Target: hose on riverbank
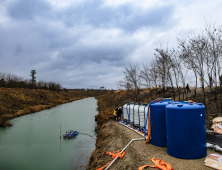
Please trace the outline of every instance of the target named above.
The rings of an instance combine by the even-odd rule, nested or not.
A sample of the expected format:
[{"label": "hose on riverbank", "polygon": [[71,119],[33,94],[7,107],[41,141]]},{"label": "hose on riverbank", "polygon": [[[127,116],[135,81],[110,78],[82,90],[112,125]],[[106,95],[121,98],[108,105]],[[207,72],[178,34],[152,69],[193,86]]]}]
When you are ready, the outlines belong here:
[{"label": "hose on riverbank", "polygon": [[86,133],[77,132],[80,134],[87,135],[95,139],[96,139],[96,137],[88,134]]},{"label": "hose on riverbank", "polygon": [[[122,154],[125,150],[133,141],[144,140],[144,138],[135,138],[137,139],[132,139],[124,148],[120,153]],[[108,170],[110,166],[114,163],[119,156],[117,156],[106,168],[105,170]]]}]

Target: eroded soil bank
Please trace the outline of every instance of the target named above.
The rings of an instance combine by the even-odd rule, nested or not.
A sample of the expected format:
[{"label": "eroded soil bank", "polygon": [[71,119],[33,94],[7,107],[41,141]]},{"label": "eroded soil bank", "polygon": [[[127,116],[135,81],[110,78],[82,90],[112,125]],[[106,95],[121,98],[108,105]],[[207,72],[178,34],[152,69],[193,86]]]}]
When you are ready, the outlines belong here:
[{"label": "eroded soil bank", "polygon": [[[205,158],[194,160],[187,160],[175,158],[167,154],[166,147],[158,147],[151,144],[145,144],[145,140],[135,141],[131,143],[126,150],[127,152],[123,158],[124,159],[117,159],[114,163],[109,169],[111,170],[115,170],[119,169],[124,170],[138,170],[138,167],[145,165],[154,165],[151,160],[153,158],[161,159],[167,163],[171,164],[173,169],[178,170],[212,170],[212,168],[206,167],[204,163]],[[104,154],[104,150],[105,151],[113,152],[119,150],[121,151],[132,139],[137,138],[141,138],[142,136],[136,133],[125,127],[117,122],[112,121],[108,126],[102,126],[97,136],[96,146],[96,150],[92,153],[88,163],[87,170],[95,170],[98,168],[102,167],[112,160],[111,156]],[[215,153],[211,149],[207,149],[208,154]],[[152,169],[150,168],[144,168],[147,169]]]},{"label": "eroded soil bank", "polygon": [[50,109],[51,108],[58,105],[89,97],[94,97],[100,95],[102,95],[107,92],[99,91],[54,91],[39,89],[35,89],[13,88],[6,88],[2,87],[1,89],[0,87],[0,126],[9,126],[12,124],[8,121],[11,119],[21,116],[36,112],[46,109]]}]

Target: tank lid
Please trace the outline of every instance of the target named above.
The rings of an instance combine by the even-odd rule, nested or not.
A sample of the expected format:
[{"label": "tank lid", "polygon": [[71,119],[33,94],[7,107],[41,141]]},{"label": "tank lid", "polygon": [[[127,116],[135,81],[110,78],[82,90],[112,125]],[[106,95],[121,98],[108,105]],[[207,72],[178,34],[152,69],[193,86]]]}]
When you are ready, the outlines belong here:
[{"label": "tank lid", "polygon": [[172,103],[173,105],[178,104],[180,104],[180,102],[176,102],[178,101]]},{"label": "tank lid", "polygon": [[165,106],[169,104],[168,102],[170,101],[164,101],[166,102],[161,101],[159,102],[155,102],[149,105],[152,106]]},{"label": "tank lid", "polygon": [[176,103],[178,104],[173,103],[172,104],[168,104],[166,107],[166,109],[181,109],[179,108],[184,109],[198,109],[205,108],[205,106],[201,103],[197,104],[193,103],[187,103],[189,104],[183,103]]},{"label": "tank lid", "polygon": [[182,101],[179,103],[189,104],[189,101]]},{"label": "tank lid", "polygon": [[164,98],[165,101],[170,101],[172,99],[170,98]]}]

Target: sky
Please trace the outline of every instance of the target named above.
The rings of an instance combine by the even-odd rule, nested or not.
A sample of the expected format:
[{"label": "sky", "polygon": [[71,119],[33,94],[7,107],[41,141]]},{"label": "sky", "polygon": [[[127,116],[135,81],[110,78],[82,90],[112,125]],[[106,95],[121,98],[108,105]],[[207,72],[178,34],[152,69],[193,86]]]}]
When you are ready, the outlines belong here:
[{"label": "sky", "polygon": [[103,86],[107,89],[118,89],[116,83],[124,77],[124,68],[133,63],[149,63],[154,57],[154,49],[161,44],[168,44],[169,48],[177,47],[177,37],[185,36],[192,32],[200,32],[204,27],[205,21],[215,21],[222,25],[222,0],[216,0],[140,0],[53,0],[0,0],[0,72],[10,73],[30,80],[30,70],[36,70],[37,81],[53,81],[60,84],[65,88],[99,88]]}]

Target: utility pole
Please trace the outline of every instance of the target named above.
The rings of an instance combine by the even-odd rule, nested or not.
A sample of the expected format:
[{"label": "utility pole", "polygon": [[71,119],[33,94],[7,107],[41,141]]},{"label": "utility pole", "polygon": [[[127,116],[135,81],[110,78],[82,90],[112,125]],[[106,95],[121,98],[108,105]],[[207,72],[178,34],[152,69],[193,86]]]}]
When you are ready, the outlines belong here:
[{"label": "utility pole", "polygon": [[30,80],[32,83],[33,85],[36,81],[36,79],[35,74],[38,73],[34,70],[32,70],[31,73],[31,75],[29,75],[33,78]]},{"label": "utility pole", "polygon": [[60,140],[61,138],[61,124],[60,126]]}]

